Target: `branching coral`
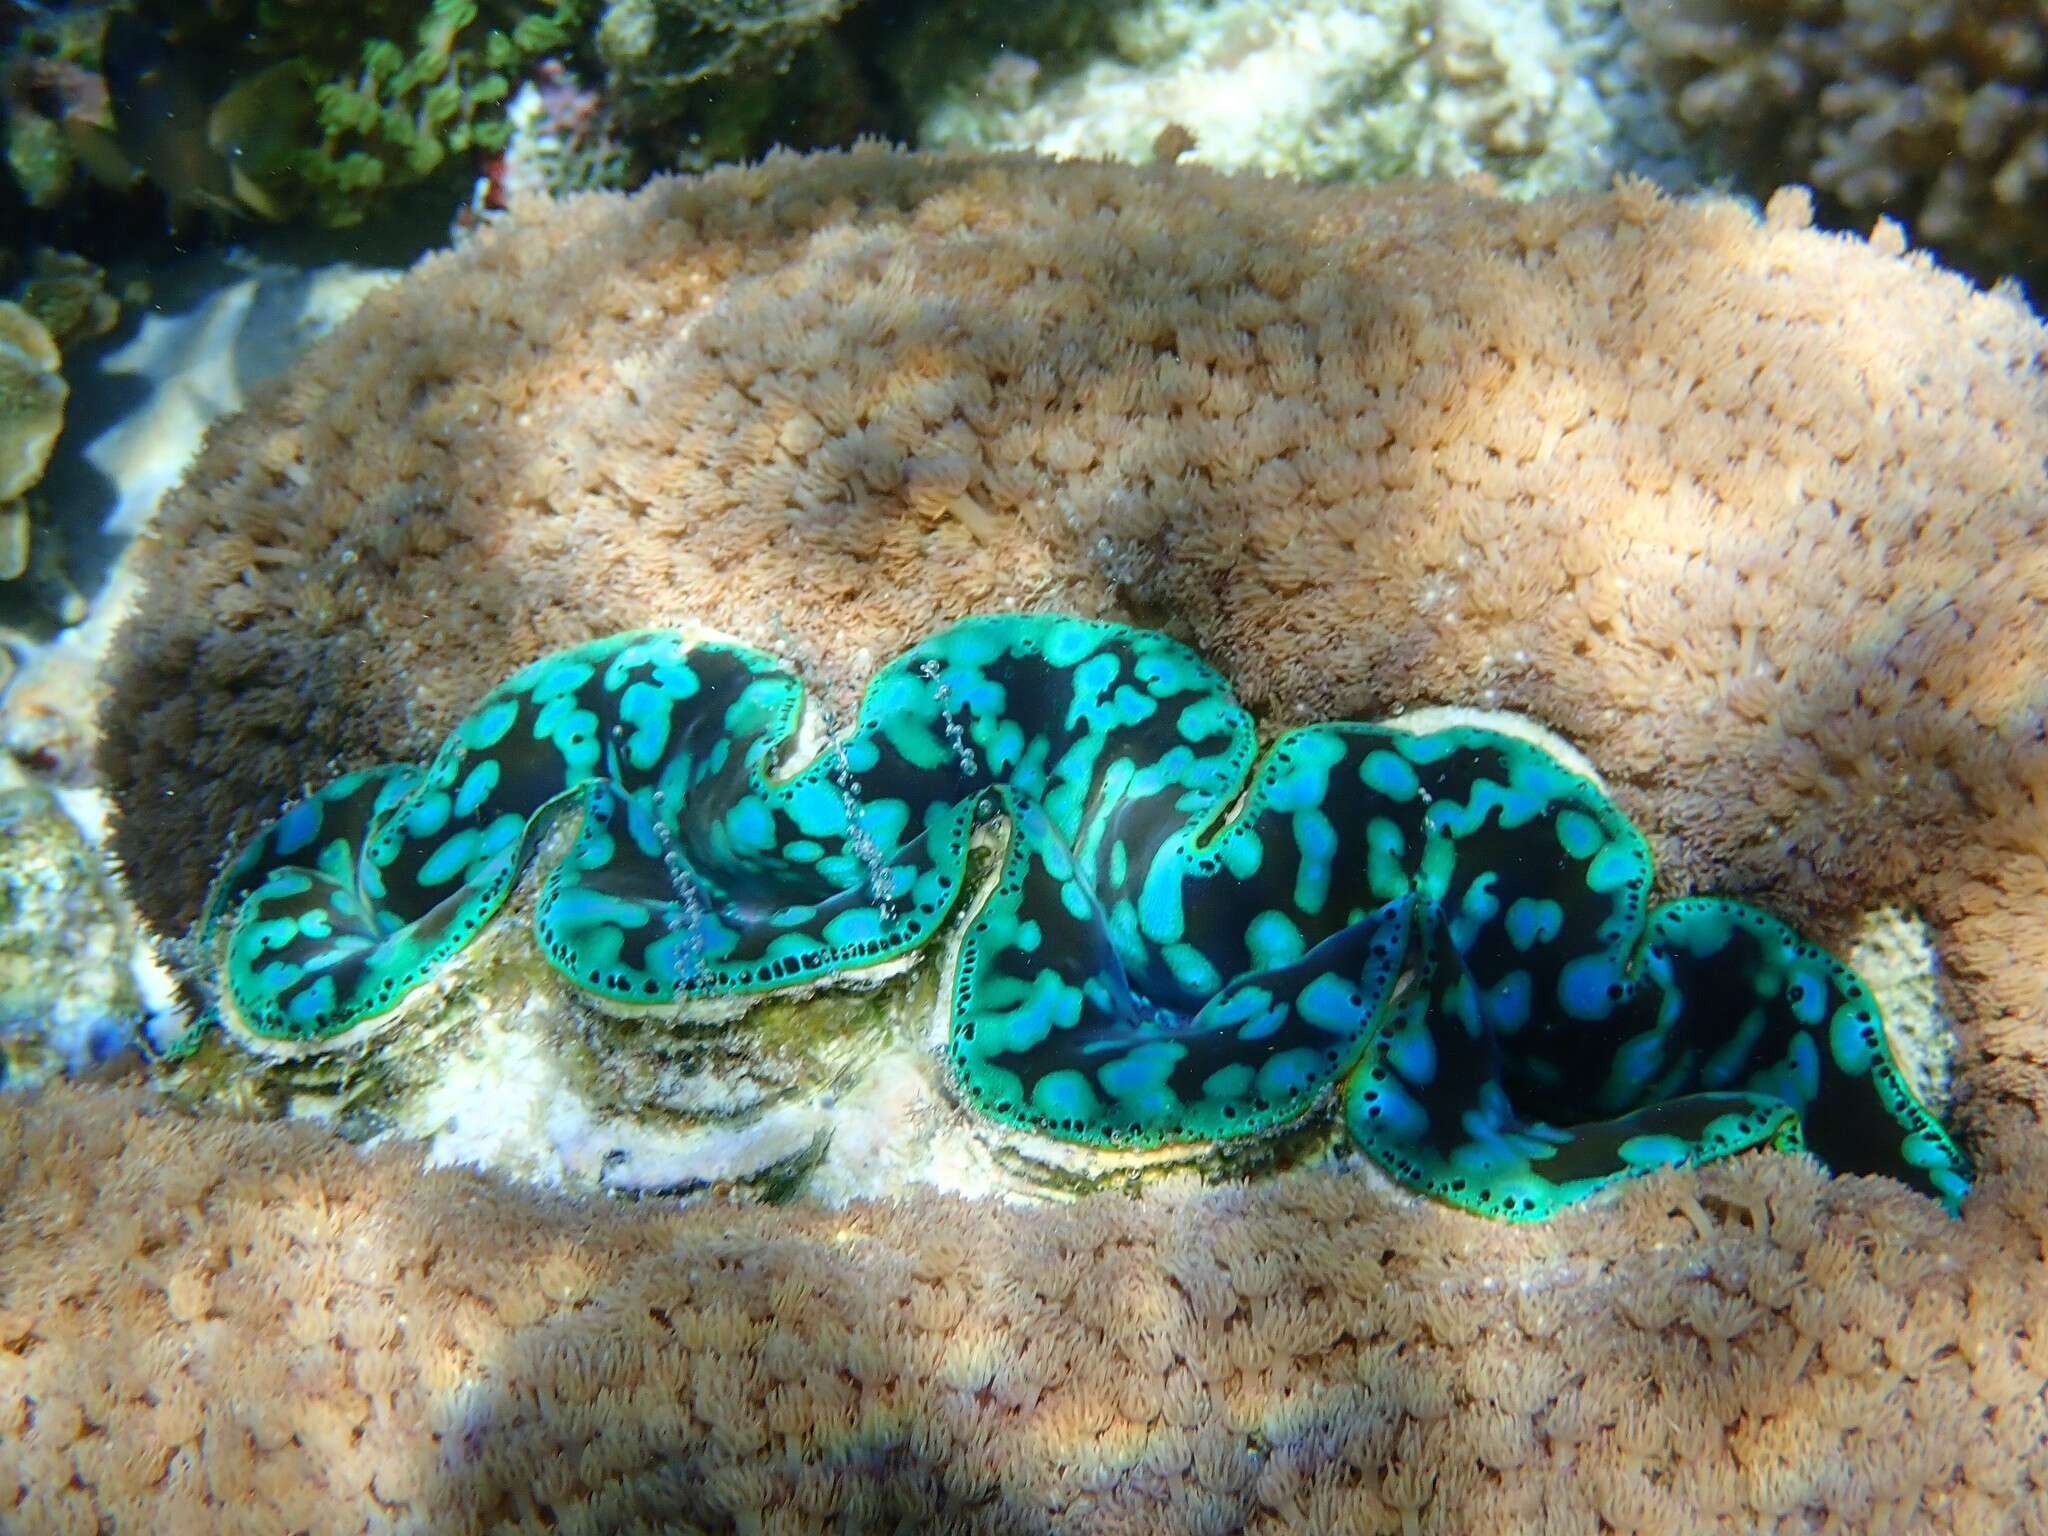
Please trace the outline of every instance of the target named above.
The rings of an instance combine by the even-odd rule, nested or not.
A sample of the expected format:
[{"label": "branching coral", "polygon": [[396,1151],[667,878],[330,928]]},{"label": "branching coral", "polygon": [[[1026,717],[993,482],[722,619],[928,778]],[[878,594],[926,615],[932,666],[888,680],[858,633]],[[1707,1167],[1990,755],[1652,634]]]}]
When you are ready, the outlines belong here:
[{"label": "branching coral", "polygon": [[313,1128],[192,1122],[132,1093],[63,1091],[0,1098],[0,1522],[12,1530],[569,1532],[890,1530],[1250,1533],[1813,1529],[2035,1532],[2048,1479],[2039,1319],[2048,1304],[2040,1147],[1977,1193],[1963,1225],[1882,1181],[1830,1183],[1793,1158],[1752,1159],[1634,1185],[1611,1204],[1531,1227],[1479,1223],[1425,1202],[1392,1206],[1344,1171],[1303,1172],[1253,1187],[1154,1186],[1141,1195],[1025,1209],[924,1193],[837,1210],[563,1200],[422,1162],[400,1145],[362,1154]]},{"label": "branching coral", "polygon": [[1254,726],[1217,676],[1164,635],[1056,616],[966,620],[893,661],[866,690],[857,723],[798,767],[780,766],[798,717],[798,680],[746,647],[644,631],[591,642],[536,662],[482,699],[430,764],[349,773],[289,809],[231,863],[213,892],[199,942],[221,948],[225,1021],[256,1043],[356,1044],[502,908],[545,813],[566,808],[578,823],[574,847],[547,879],[535,916],[543,951],[577,988],[636,1007],[814,986],[920,948],[941,931],[968,886],[968,846],[979,824],[1002,817],[1008,848],[992,886],[967,917],[954,959],[949,1052],[961,1092],[982,1113],[1063,1139],[1122,1147],[1252,1136],[1294,1122],[1342,1081],[1353,1135],[1383,1167],[1419,1188],[1484,1214],[1540,1218],[1629,1174],[1805,1140],[1850,1171],[1887,1170],[1954,1204],[1966,1189],[1966,1165],[1898,1077],[1873,997],[1854,974],[1759,911],[1701,897],[1648,909],[1649,850],[1591,782],[1533,743],[1468,725],[1423,733],[1343,724],[1288,732],[1253,767]]},{"label": "branching coral", "polygon": [[1939,248],[1945,258],[1985,277],[2014,272],[2038,284],[2048,269],[2048,18],[2032,0],[1625,0],[1644,45],[1646,64],[1673,88],[1680,118],[1708,136],[1765,191],[1785,179],[1809,180],[1838,214],[1866,221],[1880,212],[1902,219],[1915,239]]}]

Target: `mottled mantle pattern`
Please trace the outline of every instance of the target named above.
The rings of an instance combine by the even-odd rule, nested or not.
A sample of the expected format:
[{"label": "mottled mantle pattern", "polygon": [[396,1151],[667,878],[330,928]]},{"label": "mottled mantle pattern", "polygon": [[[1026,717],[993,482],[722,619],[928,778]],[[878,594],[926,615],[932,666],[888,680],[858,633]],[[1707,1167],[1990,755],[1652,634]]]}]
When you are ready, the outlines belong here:
[{"label": "mottled mantle pattern", "polygon": [[1385,1169],[1416,1187],[1481,1214],[1539,1219],[1632,1173],[1723,1157],[1759,1145],[1812,1146],[1841,1171],[1887,1171],[1954,1206],[1967,1188],[1967,1164],[1899,1078],[1873,996],[1854,973],[1756,908],[1700,896],[1651,908],[1649,849],[1592,782],[1535,744],[1473,725],[1421,732],[1343,723],[1285,733],[1254,763],[1255,727],[1222,679],[1183,646],[1154,632],[1057,615],[970,618],[925,640],[876,674],[852,726],[791,763],[801,682],[771,658],[734,643],[638,630],[541,657],[482,698],[430,762],[351,772],[290,807],[232,861],[210,897],[200,945],[220,957],[223,1018],[248,1043],[335,1046],[364,1037],[500,912],[551,810],[574,817],[575,844],[546,875],[534,919],[542,951],[574,987],[637,1009],[818,985],[921,949],[942,931],[967,891],[970,841],[997,819],[1007,842],[1000,868],[963,917],[952,967],[949,1056],[957,1089],[980,1114],[1061,1139],[1114,1148],[1233,1139],[1284,1127],[1342,1084],[1351,1134]]}]

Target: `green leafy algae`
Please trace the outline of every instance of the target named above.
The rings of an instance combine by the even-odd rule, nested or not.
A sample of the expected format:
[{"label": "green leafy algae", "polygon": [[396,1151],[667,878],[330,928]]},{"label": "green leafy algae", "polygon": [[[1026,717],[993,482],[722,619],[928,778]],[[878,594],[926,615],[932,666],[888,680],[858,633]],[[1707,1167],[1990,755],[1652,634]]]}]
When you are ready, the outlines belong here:
[{"label": "green leafy algae", "polygon": [[419,182],[468,152],[502,149],[511,130],[504,109],[519,73],[545,55],[569,49],[585,31],[591,0],[369,0],[352,7],[293,4],[283,0],[225,0],[200,12],[151,0],[143,14],[166,30],[171,60],[235,59],[234,86],[213,105],[207,123],[209,147],[225,161],[237,200],[268,218],[304,207],[330,226],[358,223],[384,193]]}]

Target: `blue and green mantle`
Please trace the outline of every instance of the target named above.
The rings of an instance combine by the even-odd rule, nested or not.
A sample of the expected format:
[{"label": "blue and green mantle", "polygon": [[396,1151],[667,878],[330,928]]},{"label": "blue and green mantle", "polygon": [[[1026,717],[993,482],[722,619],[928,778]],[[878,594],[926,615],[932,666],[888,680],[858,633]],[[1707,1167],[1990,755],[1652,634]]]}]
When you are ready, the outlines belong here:
[{"label": "blue and green mantle", "polygon": [[[224,1017],[241,1036],[310,1051],[358,1037],[446,965],[500,911],[554,812],[577,818],[571,846],[543,878],[534,916],[542,951],[571,984],[613,1004],[660,1007],[816,986],[868,972],[933,940],[968,895],[952,967],[948,1051],[954,1091],[972,1110],[1011,1126],[1103,1148],[1213,1142],[1274,1132],[1334,1097],[1362,1151],[1402,1183],[1479,1214],[1539,1219],[1626,1176],[1768,1146],[1809,1149],[1838,1171],[1889,1174],[1955,1208],[1969,1185],[1966,1159],[1900,1077],[1872,994],[1850,969],[1761,910],[1710,896],[1651,905],[1648,846],[1590,779],[1524,738],[1466,725],[1421,733],[1348,722],[1294,729],[1258,753],[1253,721],[1220,676],[1178,641],[1144,630],[1049,615],[969,618],[894,659],[869,683],[854,725],[791,768],[802,685],[777,659],[739,644],[641,630],[545,656],[487,694],[426,766],[382,766],[342,776],[286,810],[233,858],[213,888],[200,930]],[[969,843],[999,823],[1009,834],[992,884],[969,893]]]}]

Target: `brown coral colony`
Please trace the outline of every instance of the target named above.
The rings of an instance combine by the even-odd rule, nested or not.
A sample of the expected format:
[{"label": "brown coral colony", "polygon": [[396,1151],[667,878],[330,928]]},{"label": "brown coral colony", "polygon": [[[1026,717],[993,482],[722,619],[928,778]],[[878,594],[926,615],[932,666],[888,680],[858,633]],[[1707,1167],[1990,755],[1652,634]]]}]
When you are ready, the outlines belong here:
[{"label": "brown coral colony", "polygon": [[1926,922],[1959,1049],[1952,1112],[1984,1175],[1959,1221],[1883,1179],[1840,1179],[1776,1153],[1644,1180],[1605,1205],[1514,1230],[1406,1199],[1344,1165],[1208,1186],[1187,1175],[1066,1205],[1013,1205],[922,1190],[849,1207],[578,1202],[297,1127],[192,1121],[141,1095],[68,1089],[0,1109],[0,1523],[30,1529],[314,1529],[1575,1530],[2036,1529],[2048,1488],[2048,1142],[2048,787],[2047,333],[2020,303],[1860,240],[1815,232],[1804,196],[1674,203],[1643,184],[1516,205],[1467,187],[1318,188],[1202,172],[1167,146],[1144,168],[858,149],[528,208],[378,294],[267,398],[218,428],[162,516],[104,723],[117,849],[145,915],[167,937],[191,930],[210,864],[305,783],[372,762],[415,760],[520,662],[608,631],[693,620],[791,657],[842,715],[876,660],[971,612],[1056,609],[1169,629],[1223,670],[1263,724],[1378,718],[1442,702],[1527,714],[1580,747],[1654,846],[1667,891],[1734,890],[1840,950],[1880,911]]}]

